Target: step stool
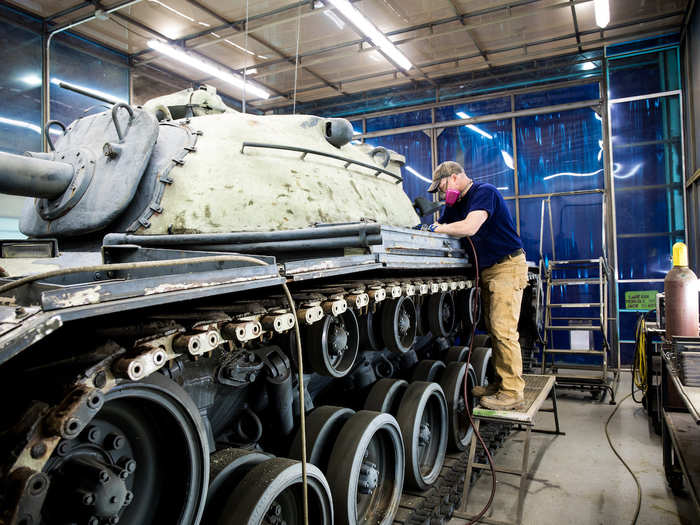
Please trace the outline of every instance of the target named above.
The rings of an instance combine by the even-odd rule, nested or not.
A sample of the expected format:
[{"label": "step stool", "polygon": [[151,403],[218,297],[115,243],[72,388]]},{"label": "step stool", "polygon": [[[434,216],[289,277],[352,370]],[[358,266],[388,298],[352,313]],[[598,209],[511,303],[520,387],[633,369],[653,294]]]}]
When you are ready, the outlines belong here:
[{"label": "step stool", "polygon": [[[556,379],[554,375],[533,375],[525,374],[524,404],[521,409],[502,411],[492,410],[479,406],[474,409],[472,415],[475,427],[478,431],[481,420],[505,424],[514,424],[516,431],[522,431],[526,432],[523,451],[522,466],[519,470],[495,466],[496,472],[520,476],[518,503],[517,508],[517,518],[515,524],[521,524],[527,485],[526,481],[529,474],[528,460],[531,432],[559,435],[566,435],[560,431],[556,397]],[[471,474],[473,469],[486,470],[490,471],[489,464],[474,463],[477,440],[476,433],[473,433],[471,442],[463,494],[460,507],[454,514],[455,518],[471,521],[476,517],[466,514],[470,485]],[[541,411],[553,413],[555,426],[555,430],[543,430],[534,428],[534,421],[536,414]],[[511,525],[511,522],[505,522],[483,517],[478,522],[499,525]],[[552,403],[552,408],[546,409],[541,407],[545,400],[551,397]]]}]

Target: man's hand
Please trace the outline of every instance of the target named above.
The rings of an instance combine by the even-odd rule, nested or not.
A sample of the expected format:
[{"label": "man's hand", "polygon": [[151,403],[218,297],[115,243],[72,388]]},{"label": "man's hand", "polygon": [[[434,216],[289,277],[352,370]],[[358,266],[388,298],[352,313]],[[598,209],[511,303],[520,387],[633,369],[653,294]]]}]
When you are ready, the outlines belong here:
[{"label": "man's hand", "polygon": [[422,224],[418,224],[412,228],[418,230],[423,231],[427,231],[434,232],[439,225],[438,223],[435,223],[430,225]]}]

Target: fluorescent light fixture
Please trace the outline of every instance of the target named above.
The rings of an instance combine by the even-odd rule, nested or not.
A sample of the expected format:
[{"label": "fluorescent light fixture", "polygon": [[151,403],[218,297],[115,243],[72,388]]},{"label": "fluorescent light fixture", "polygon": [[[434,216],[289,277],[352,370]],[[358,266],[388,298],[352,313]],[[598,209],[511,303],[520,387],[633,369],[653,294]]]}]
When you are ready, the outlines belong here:
[{"label": "fluorescent light fixture", "polygon": [[371,40],[374,45],[378,47],[394,62],[400,67],[406,71],[410,70],[413,66],[409,59],[395,47],[393,43],[366,18],[346,0],[326,0],[335,8],[351,23],[360,31]]},{"label": "fluorescent light fixture", "polygon": [[127,102],[126,100],[108,93],[73,83],[54,77],[51,79],[51,83],[68,90],[74,89],[76,91],[82,91],[86,93],[79,93],[82,94],[92,95],[97,98],[106,99],[111,103],[115,104],[121,102]]},{"label": "fluorescent light fixture", "polygon": [[257,68],[253,67],[254,68],[246,68],[244,72],[246,76],[251,75],[259,73],[258,72]]},{"label": "fluorescent light fixture", "polygon": [[597,67],[594,62],[588,61],[590,62],[586,62],[581,65],[581,69],[585,71],[589,71],[595,69]]},{"label": "fluorescent light fixture", "polygon": [[514,169],[514,162],[512,157],[507,151],[503,150],[501,150],[501,154],[503,158],[504,162],[508,168],[513,169]]},{"label": "fluorescent light fixture", "polygon": [[225,71],[213,64],[192,56],[180,50],[156,40],[150,40],[148,43],[149,47],[167,56],[184,64],[199,70],[209,75],[217,78],[241,89],[245,89],[246,92],[263,99],[268,99],[270,95],[267,91],[255,85],[244,82],[241,77]]},{"label": "fluorescent light fixture", "polygon": [[425,182],[431,184],[432,180],[425,177],[418,172],[410,166],[405,165],[407,166],[404,166],[406,170],[407,171],[412,174],[416,177]]},{"label": "fluorescent light fixture", "polygon": [[331,10],[325,10],[324,15],[328,17],[340,30],[344,29],[345,25],[345,22],[341,19]]},{"label": "fluorescent light fixture", "polygon": [[255,56],[255,53],[250,51],[247,49],[225,38],[225,42],[250,55]]},{"label": "fluorescent light fixture", "polygon": [[601,28],[605,28],[609,24],[610,20],[610,9],[609,0],[594,0],[594,10],[596,25]]},{"label": "fluorescent light fixture", "polygon": [[[16,120],[3,117],[0,117],[0,124],[3,124],[12,126],[19,127],[31,130],[41,135],[41,127],[38,125],[23,121]],[[50,134],[63,134],[63,132],[55,128],[50,128]]]},{"label": "fluorescent light fixture", "polygon": [[509,189],[509,187],[507,186],[504,186],[500,187],[495,188],[500,191],[505,191]]},{"label": "fluorescent light fixture", "polygon": [[157,4],[181,17],[186,19],[191,22],[195,22],[195,19],[173,8],[158,0],[148,0],[151,2]]},{"label": "fluorescent light fixture", "polygon": [[[474,125],[468,124],[466,127],[485,137],[489,139],[493,139],[493,136]],[[460,111],[455,114],[462,119],[467,119],[472,117],[465,113]]]},{"label": "fluorescent light fixture", "polygon": [[22,77],[20,80],[31,87],[36,87],[41,85],[42,81],[40,77],[36,75],[32,74]]},{"label": "fluorescent light fixture", "polygon": [[199,20],[198,24],[205,27],[210,27],[210,24],[200,21]]}]

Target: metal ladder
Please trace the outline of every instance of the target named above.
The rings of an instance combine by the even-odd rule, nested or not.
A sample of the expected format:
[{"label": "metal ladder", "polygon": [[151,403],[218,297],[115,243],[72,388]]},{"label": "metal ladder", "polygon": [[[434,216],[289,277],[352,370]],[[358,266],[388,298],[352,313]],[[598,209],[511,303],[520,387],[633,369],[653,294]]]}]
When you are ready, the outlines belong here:
[{"label": "metal ladder", "polygon": [[[615,404],[614,389],[611,385],[619,379],[619,357],[614,367],[609,366],[611,351],[608,332],[611,325],[608,311],[609,281],[610,270],[605,255],[592,259],[566,260],[556,260],[552,222],[551,197],[542,201],[540,237],[540,270],[544,275],[546,295],[545,302],[545,316],[543,329],[541,374],[544,374],[549,366],[555,375],[558,387],[588,390],[601,396],[606,391],[610,392],[611,404]],[[592,297],[590,302],[568,302],[563,299],[565,292],[558,292],[559,302],[555,302],[555,289],[562,286],[588,287],[587,291],[597,291],[597,298]],[[542,245],[545,205],[549,208],[549,222],[552,246],[552,259],[545,265],[542,250]],[[600,364],[575,364],[557,361],[556,355],[593,356]],[[589,334],[587,344],[582,348],[573,348],[572,337],[575,331]],[[569,332],[569,347],[554,347],[555,332]],[[575,371],[587,371],[578,374],[562,373],[558,370]],[[553,316],[553,312],[567,312],[562,316]],[[592,344],[597,338],[601,341],[595,348]],[[590,334],[601,334],[598,338]],[[548,355],[552,358],[548,366]],[[617,324],[612,323],[613,329]]]}]

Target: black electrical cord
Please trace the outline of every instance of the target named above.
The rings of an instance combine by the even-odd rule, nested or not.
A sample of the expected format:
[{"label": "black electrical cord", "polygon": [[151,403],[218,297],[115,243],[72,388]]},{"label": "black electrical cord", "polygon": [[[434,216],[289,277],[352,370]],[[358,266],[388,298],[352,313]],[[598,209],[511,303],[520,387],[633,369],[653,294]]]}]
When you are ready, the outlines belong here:
[{"label": "black electrical cord", "polygon": [[[625,467],[633,478],[637,488],[637,501],[635,513],[630,525],[635,525],[637,521],[640,512],[642,499],[642,489],[639,480],[631,468],[619,453],[612,442],[608,429],[608,425],[623,402],[628,398],[633,396],[633,392],[630,393],[620,400],[608,418],[605,424],[605,434],[609,445],[615,455]],[[634,380],[632,389],[634,389]]]},{"label": "black electrical cord", "polygon": [[[481,435],[474,424],[471,412],[467,402],[467,415],[471,426],[474,430],[474,432],[486,454],[491,472],[492,484],[491,493],[488,501],[482,510],[468,523],[471,525],[477,523],[486,513],[492,504],[495,496],[496,488],[496,473],[494,461],[488,448]],[[467,236],[474,257],[475,277],[475,286],[478,291],[479,283],[479,278],[478,259],[476,251],[471,238]],[[466,363],[467,371],[469,366],[471,357],[476,327],[476,323],[472,323],[469,349]],[[464,400],[468,401],[468,373],[465,374],[463,382]],[[470,480],[465,478],[464,484],[470,483]],[[470,300],[470,311],[473,306]]]}]

